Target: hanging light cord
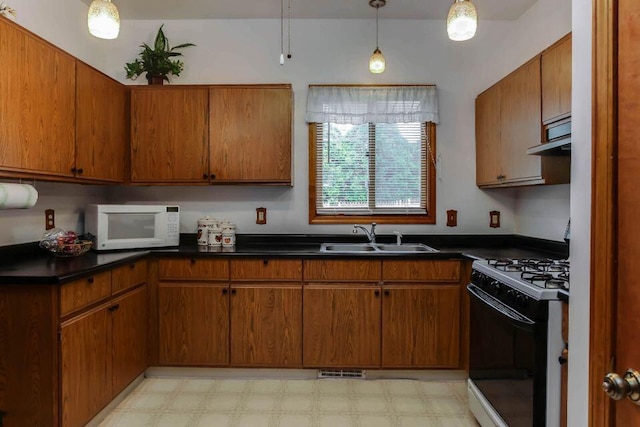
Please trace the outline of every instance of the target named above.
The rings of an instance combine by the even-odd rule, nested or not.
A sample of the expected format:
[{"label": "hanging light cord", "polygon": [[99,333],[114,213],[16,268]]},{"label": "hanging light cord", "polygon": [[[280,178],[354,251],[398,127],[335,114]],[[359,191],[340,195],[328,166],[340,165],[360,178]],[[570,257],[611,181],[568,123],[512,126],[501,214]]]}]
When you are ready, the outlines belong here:
[{"label": "hanging light cord", "polygon": [[379,7],[380,6],[376,5],[376,49],[379,49],[379,43],[378,38],[379,30],[378,25]]},{"label": "hanging light cord", "polygon": [[281,32],[280,36],[281,40],[281,47],[280,60],[279,58],[280,65],[284,65],[284,0],[281,0],[281,23],[280,28]]},{"label": "hanging light cord", "polygon": [[292,58],[291,49],[291,0],[288,0],[288,51],[287,58],[290,59]]}]

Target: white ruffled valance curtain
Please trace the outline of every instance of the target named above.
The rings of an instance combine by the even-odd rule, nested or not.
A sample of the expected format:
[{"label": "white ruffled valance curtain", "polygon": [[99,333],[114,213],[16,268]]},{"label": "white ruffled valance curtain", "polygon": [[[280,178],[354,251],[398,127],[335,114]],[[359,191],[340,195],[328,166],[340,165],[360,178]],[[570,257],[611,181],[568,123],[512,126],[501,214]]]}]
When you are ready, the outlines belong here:
[{"label": "white ruffled valance curtain", "polygon": [[310,123],[364,124],[369,123],[405,123],[428,122],[439,123],[437,87],[433,85],[425,86],[362,87],[356,86],[310,86],[308,91],[306,121]]}]

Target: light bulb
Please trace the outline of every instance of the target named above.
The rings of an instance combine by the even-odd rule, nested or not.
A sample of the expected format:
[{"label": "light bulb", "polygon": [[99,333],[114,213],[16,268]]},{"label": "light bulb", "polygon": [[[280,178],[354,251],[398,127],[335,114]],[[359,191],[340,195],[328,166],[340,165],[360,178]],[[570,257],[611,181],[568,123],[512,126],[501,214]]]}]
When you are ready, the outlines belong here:
[{"label": "light bulb", "polygon": [[369,68],[370,72],[376,74],[384,72],[386,67],[386,63],[381,51],[377,47],[371,57],[369,63]]},{"label": "light bulb", "polygon": [[463,41],[471,39],[475,34],[477,27],[477,12],[473,3],[469,0],[455,0],[449,11],[447,19],[447,31],[450,39],[456,41]]},{"label": "light bulb", "polygon": [[116,39],[119,33],[120,23],[119,13],[117,7],[109,0],[93,0],[88,11],[88,28],[90,33],[96,37],[106,39]]}]

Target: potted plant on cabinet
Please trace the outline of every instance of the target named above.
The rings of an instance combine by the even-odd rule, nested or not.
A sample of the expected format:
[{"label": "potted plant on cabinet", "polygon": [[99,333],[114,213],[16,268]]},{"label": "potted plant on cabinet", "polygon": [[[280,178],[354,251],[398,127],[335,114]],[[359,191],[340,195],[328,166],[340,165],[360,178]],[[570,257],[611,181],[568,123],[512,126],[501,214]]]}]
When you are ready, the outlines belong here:
[{"label": "potted plant on cabinet", "polygon": [[190,43],[186,43],[171,47],[168,40],[163,31],[164,23],[160,27],[156,36],[153,48],[145,43],[140,46],[142,49],[138,57],[133,62],[125,64],[126,77],[133,80],[146,71],[146,77],[149,84],[161,84],[165,81],[169,82],[169,75],[179,76],[184,67],[184,62],[173,58],[183,55],[175,50],[196,45]]}]

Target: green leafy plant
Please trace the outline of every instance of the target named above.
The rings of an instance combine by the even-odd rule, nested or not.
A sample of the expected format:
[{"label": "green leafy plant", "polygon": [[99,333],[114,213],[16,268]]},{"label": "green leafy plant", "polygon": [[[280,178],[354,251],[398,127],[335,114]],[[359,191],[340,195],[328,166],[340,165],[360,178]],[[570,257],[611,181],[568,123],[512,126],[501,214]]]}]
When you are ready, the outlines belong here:
[{"label": "green leafy plant", "polygon": [[146,72],[146,77],[150,84],[152,77],[160,77],[169,83],[169,75],[179,76],[184,67],[184,62],[173,58],[183,55],[175,50],[195,46],[193,43],[186,43],[171,47],[168,40],[163,31],[164,23],[160,27],[156,36],[153,48],[144,42],[141,46],[142,49],[138,57],[133,62],[125,64],[126,77],[133,80],[142,74]]}]

